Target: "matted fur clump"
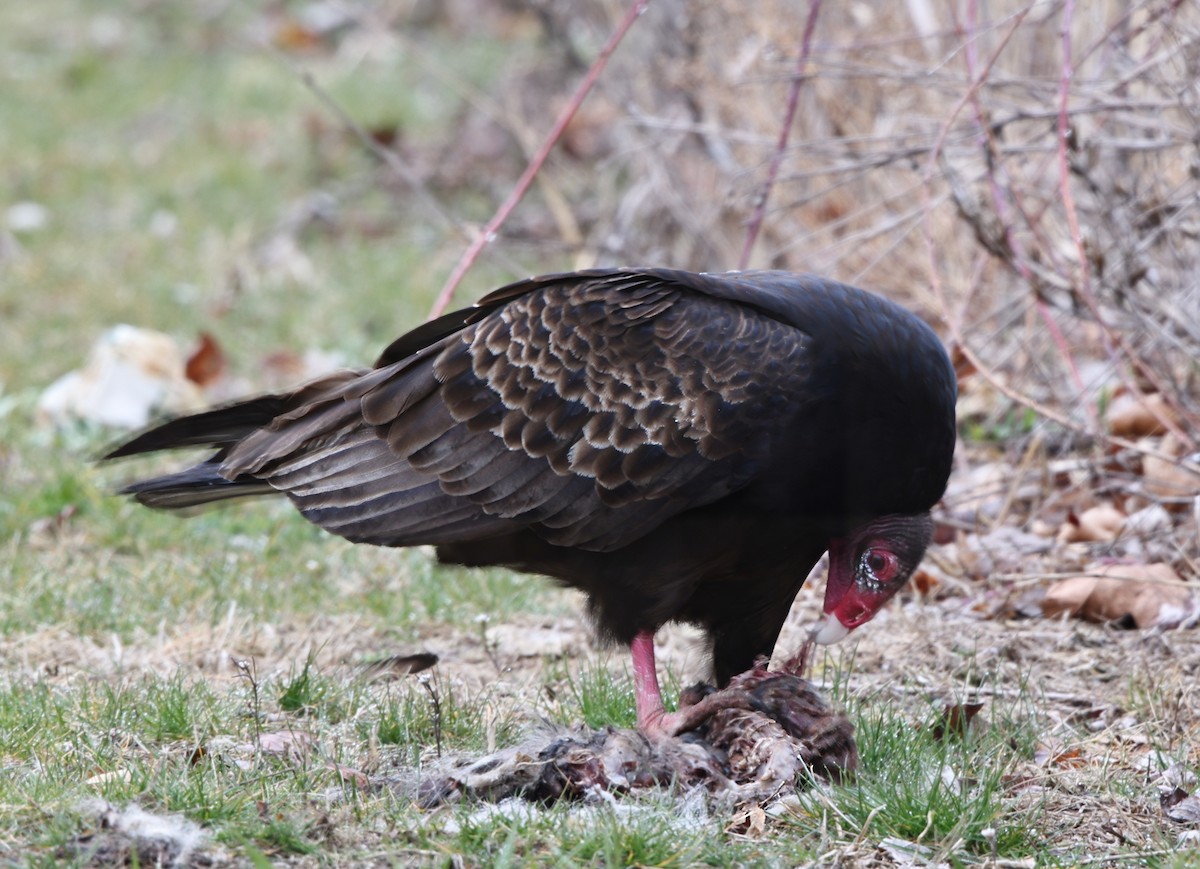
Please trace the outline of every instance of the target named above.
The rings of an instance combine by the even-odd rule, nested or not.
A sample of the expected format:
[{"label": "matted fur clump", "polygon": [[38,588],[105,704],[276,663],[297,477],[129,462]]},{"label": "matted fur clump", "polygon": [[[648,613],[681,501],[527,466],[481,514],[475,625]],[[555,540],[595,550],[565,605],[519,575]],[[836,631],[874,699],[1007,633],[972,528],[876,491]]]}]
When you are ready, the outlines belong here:
[{"label": "matted fur clump", "polygon": [[[467,798],[495,801],[516,797],[538,802],[588,798],[601,792],[630,793],[658,787],[703,788],[716,796],[728,796],[739,802],[763,802],[806,784],[813,775],[835,782],[847,778],[858,764],[852,725],[845,716],[830,709],[810,683],[793,673],[756,668],[734,679],[726,692],[734,700],[694,728],[672,738],[651,738],[630,729],[545,726],[519,744],[479,759],[454,759],[416,784],[416,798],[427,808]],[[682,705],[692,705],[713,689],[701,684],[683,693]]]}]

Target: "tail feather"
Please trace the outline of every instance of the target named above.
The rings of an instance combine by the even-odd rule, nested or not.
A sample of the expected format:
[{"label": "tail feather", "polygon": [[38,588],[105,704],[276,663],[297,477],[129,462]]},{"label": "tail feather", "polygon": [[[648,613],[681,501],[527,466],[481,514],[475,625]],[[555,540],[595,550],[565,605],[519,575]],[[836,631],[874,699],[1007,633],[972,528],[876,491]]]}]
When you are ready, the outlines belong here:
[{"label": "tail feather", "polygon": [[265,482],[249,477],[241,477],[229,480],[219,474],[216,463],[207,462],[181,471],[133,483],[120,490],[121,494],[131,495],[140,503],[151,508],[163,510],[183,510],[237,498],[274,494],[278,491]]},{"label": "tail feather", "polygon": [[140,503],[155,509],[178,511],[243,497],[277,494],[280,490],[247,469],[230,466],[227,459],[238,446],[262,430],[269,441],[277,426],[291,414],[309,413],[313,404],[332,403],[335,408],[342,400],[341,388],[363,376],[367,372],[350,370],[334,372],[301,387],[292,393],[266,395],[161,423],[111,450],[102,458],[106,460],[181,448],[208,447],[216,451],[197,464],[184,470],[132,483],[122,489],[121,494],[131,495]]},{"label": "tail feather", "polygon": [[292,397],[283,395],[267,395],[261,397],[168,421],[146,431],[102,456],[106,460],[170,449],[203,446],[225,447],[235,443],[256,429],[269,424],[274,418],[287,410]]},{"label": "tail feather", "polygon": [[271,423],[277,416],[286,411],[294,400],[292,395],[267,395],[235,404],[168,421],[146,431],[109,452],[103,459],[113,459],[165,450],[194,447],[213,447],[218,451],[206,460],[184,470],[132,483],[119,491],[154,509],[179,511],[237,498],[277,493],[275,489],[263,481],[243,475],[228,479],[219,472],[220,463],[231,447],[252,432]]}]

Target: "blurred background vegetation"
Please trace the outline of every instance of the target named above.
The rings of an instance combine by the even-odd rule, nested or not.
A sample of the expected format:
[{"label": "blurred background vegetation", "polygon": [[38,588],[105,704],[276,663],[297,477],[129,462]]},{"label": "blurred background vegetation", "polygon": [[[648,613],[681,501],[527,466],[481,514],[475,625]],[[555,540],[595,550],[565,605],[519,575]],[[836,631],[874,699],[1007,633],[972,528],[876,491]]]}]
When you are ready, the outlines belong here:
[{"label": "blurred background vegetation", "polygon": [[[1003,434],[1025,405],[1055,409],[1080,432],[1097,435],[1097,412],[1114,391],[1160,392],[1181,429],[1195,427],[1200,308],[1197,298],[1196,7],[1188,3],[994,4],[899,4],[687,3],[662,0],[637,22],[523,203],[458,292],[463,304],[500,282],[529,273],[606,264],[657,264],[715,270],[735,267],[778,140],[799,51],[807,52],[795,124],[749,265],[813,271],[889,292],[919,309],[982,373],[991,393],[999,382],[1017,392],[971,410]],[[5,39],[0,105],[0,314],[13,337],[0,348],[0,379],[9,391],[39,387],[78,362],[90,339],[116,321],[163,329],[185,342],[211,331],[242,374],[261,373],[264,353],[324,348],[357,362],[422,317],[464,246],[505,195],[624,9],[625,3],[511,1],[268,3],[46,0],[0,11]],[[817,25],[807,46],[801,37],[810,12]]]}]

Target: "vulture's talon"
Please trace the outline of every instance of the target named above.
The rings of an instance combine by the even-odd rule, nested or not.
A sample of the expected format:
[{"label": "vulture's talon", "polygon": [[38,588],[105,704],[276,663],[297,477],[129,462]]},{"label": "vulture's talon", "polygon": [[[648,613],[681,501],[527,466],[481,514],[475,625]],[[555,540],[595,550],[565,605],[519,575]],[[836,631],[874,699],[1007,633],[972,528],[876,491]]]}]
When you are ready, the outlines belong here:
[{"label": "vulture's talon", "polygon": [[675,712],[662,711],[650,714],[644,720],[639,722],[639,729],[650,739],[671,739],[699,729],[716,713],[725,709],[753,709],[752,698],[743,690],[733,687],[714,691],[690,705],[683,705]]}]

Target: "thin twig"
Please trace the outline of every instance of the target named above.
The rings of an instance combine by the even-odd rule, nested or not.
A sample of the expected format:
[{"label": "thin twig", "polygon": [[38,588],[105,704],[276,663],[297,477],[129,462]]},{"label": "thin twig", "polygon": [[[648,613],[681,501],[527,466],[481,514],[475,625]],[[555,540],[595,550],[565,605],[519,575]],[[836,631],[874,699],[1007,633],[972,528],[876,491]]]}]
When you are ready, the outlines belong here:
[{"label": "thin twig", "polygon": [[[988,123],[977,89],[972,91],[971,98],[982,147],[988,155],[985,163],[993,207],[1004,231],[1005,241],[1003,258],[1022,278],[1028,286],[1035,287],[1037,283],[1030,262],[1014,224],[1009,218],[1005,190],[1011,190],[1011,185],[1002,185],[997,175],[1000,163],[995,158],[995,127]],[[1084,395],[1085,389],[1080,373],[1061,330],[1051,314],[1048,306],[1039,294],[1035,301],[1036,310],[1065,364],[1079,395]],[[969,78],[973,80],[976,44],[972,38],[967,43],[963,56]],[[969,31],[974,35],[976,28],[977,3],[971,2],[967,7]],[[1081,402],[1094,425],[1096,421],[1091,405]],[[1024,212],[1018,205],[1018,211]]]},{"label": "thin twig", "polygon": [[440,696],[438,690],[429,674],[423,672],[418,678],[418,682],[426,691],[430,698],[433,717],[433,723],[437,758],[442,758],[442,710]]},{"label": "thin twig", "polygon": [[483,229],[474,238],[440,291],[430,313],[430,319],[440,316],[449,304],[455,290],[484,247],[494,239],[500,227],[520,202],[555,145],[604,69],[609,59],[630,28],[648,5],[649,0],[634,0],[627,13],[601,50],[568,103],[560,113],[554,125],[518,180],[509,195]]},{"label": "thin twig", "polygon": [[1027,6],[1015,15],[1009,28],[984,66],[949,113],[942,125],[930,150],[923,176],[922,196],[925,215],[922,224],[925,243],[930,269],[931,290],[941,309],[942,314],[953,339],[962,346],[960,325],[949,316],[949,309],[941,283],[937,263],[937,249],[930,224],[932,217],[932,196],[931,192],[934,170],[937,165],[948,134],[956,118],[986,80],[992,69],[1032,7]]},{"label": "thin twig", "polygon": [[[1089,260],[1070,183],[1070,162],[1068,156],[1068,144],[1072,137],[1069,106],[1070,87],[1074,72],[1071,48],[1071,33],[1075,5],[1074,0],[1065,0],[1060,31],[1061,45],[1061,57],[1057,127],[1057,154],[1059,174],[1059,190],[1071,237],[1075,246],[1079,268],[1079,281],[1076,296],[1082,300],[1103,334],[1105,349],[1111,358],[1115,357],[1114,341],[1124,358],[1131,364],[1170,402],[1169,392],[1165,389],[1159,377],[1119,333],[1110,327],[1101,313],[1092,287]],[[1147,404],[1152,415],[1190,450],[1195,449],[1195,441],[1166,414]],[[1142,391],[1132,378],[1127,382],[1136,396],[1144,398]]]},{"label": "thin twig", "polygon": [[765,215],[767,202],[781,167],[797,109],[800,90],[807,78],[805,74],[811,50],[812,39],[822,0],[810,0],[809,12],[803,33],[801,47],[791,82],[785,115],[775,149],[761,190],[755,202],[743,248],[738,261],[738,269],[746,269],[751,252],[759,234]]},{"label": "thin twig", "polygon": [[288,67],[312,94],[318,99],[359,142],[369,153],[385,165],[410,188],[420,201],[423,208],[436,217],[446,226],[468,239],[473,237],[469,228],[444,209],[414,170],[405,163],[395,151],[380,144],[317,82],[311,71],[300,67],[281,52],[273,49],[272,54],[279,62]]}]

